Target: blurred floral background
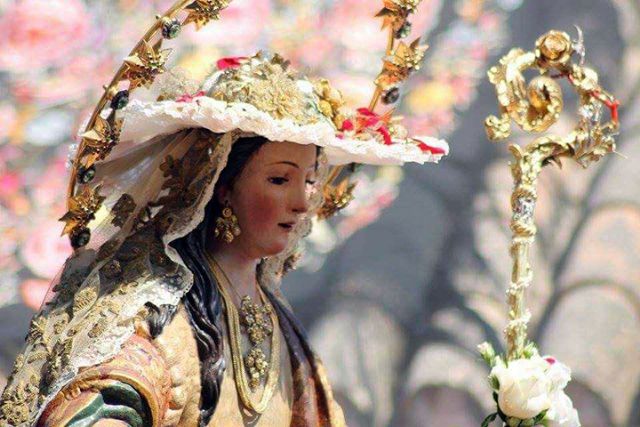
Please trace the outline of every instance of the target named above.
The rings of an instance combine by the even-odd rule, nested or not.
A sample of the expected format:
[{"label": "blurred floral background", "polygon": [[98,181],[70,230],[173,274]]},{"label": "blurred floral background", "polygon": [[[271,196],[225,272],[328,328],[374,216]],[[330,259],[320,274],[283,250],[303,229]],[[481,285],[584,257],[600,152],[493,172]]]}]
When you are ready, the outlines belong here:
[{"label": "blurred floral background", "polygon": [[[326,366],[351,426],[477,426],[491,407],[486,371],[474,347],[485,339],[502,348],[502,329],[506,322],[504,291],[510,274],[508,221],[511,184],[505,147],[488,143],[483,133],[483,118],[496,111],[495,96],[485,77],[486,70],[513,45],[531,49],[537,36],[554,27],[575,34],[574,24],[585,32],[588,62],[601,72],[601,83],[623,99],[620,156],[610,156],[585,172],[572,164],[544,171],[537,220],[540,231],[534,256],[535,282],[527,298],[533,314],[531,331],[544,353],[552,353],[573,368],[574,378],[568,390],[586,427],[640,426],[640,167],[640,5],[637,0],[424,0],[413,20],[413,35],[422,35],[430,46],[423,69],[411,79],[400,105],[413,130],[449,139],[452,154],[438,166],[365,168],[360,171],[355,201],[336,218],[318,225],[306,243],[307,256],[300,268],[285,279],[284,290],[304,322]],[[68,173],[65,167],[68,149],[117,67],[157,14],[171,5],[171,0],[0,0],[0,386],[22,344],[29,320],[52,279],[71,250],[66,238],[60,237]],[[278,51],[307,73],[326,76],[355,104],[367,104],[386,41],[374,16],[382,2],[367,0],[235,0],[219,21],[198,32],[186,31],[178,38],[170,61],[201,77],[220,56],[250,55],[260,48]],[[569,114],[560,127],[571,128]]]}]

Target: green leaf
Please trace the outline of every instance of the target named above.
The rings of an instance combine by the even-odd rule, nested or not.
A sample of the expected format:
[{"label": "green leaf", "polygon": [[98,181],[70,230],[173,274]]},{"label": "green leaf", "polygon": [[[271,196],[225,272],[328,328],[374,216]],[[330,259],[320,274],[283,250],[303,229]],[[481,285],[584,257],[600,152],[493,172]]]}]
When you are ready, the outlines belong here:
[{"label": "green leaf", "polygon": [[535,424],[538,424],[543,421],[548,411],[548,409],[543,411],[535,417],[534,422],[535,420]]},{"label": "green leaf", "polygon": [[491,375],[489,378],[490,386],[491,386],[493,390],[499,390],[500,388],[500,384],[498,379],[495,375]]},{"label": "green leaf", "polygon": [[498,414],[499,413],[495,412],[487,416],[483,421],[481,425],[481,427],[488,427],[490,423],[492,423],[496,418]]}]

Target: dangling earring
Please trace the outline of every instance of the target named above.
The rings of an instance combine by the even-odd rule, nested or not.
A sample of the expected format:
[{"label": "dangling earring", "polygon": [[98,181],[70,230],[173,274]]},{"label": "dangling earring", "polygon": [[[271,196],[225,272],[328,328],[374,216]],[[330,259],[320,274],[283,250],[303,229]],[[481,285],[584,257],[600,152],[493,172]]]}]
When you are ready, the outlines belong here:
[{"label": "dangling earring", "polygon": [[238,222],[237,216],[233,212],[228,201],[225,201],[221,217],[216,218],[216,224],[214,230],[214,235],[227,243],[231,243],[235,237],[239,236],[241,232]]}]

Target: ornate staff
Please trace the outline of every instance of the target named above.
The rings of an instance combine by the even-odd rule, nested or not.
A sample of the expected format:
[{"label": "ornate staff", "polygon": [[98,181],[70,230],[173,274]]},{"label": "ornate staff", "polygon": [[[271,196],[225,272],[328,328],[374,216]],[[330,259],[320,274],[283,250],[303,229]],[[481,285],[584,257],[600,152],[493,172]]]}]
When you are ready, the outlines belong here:
[{"label": "ornate staff", "polygon": [[[524,147],[514,144],[508,146],[515,160],[510,164],[515,187],[511,197],[512,217],[511,221],[512,241],[510,251],[513,262],[511,280],[507,293],[509,322],[505,330],[508,351],[503,361],[487,343],[480,346],[480,352],[493,369],[490,377],[499,411],[486,418],[483,425],[487,425],[499,415],[507,426],[530,426],[546,420],[562,425],[580,425],[558,422],[552,393],[561,393],[568,380],[568,370],[566,366],[567,378],[563,385],[549,383],[548,397],[540,407],[531,407],[527,396],[508,396],[507,383],[514,384],[514,371],[522,361],[532,362],[541,359],[545,364],[538,365],[546,375],[554,364],[561,365],[552,358],[540,358],[534,343],[527,341],[527,328],[531,316],[524,302],[524,291],[531,285],[533,274],[528,254],[535,238],[534,210],[537,199],[537,179],[543,167],[555,163],[560,167],[562,158],[570,158],[585,168],[615,150],[615,138],[619,129],[618,112],[619,102],[599,85],[597,72],[584,66],[585,52],[582,34],[578,27],[578,39],[573,41],[567,33],[553,30],[540,37],[533,52],[526,52],[518,48],[513,49],[488,71],[489,81],[495,86],[501,115],[488,117],[485,122],[485,128],[490,141],[506,140],[510,135],[512,119],[524,132],[543,133],[556,123],[563,108],[563,98],[559,81],[565,78],[577,93],[579,120],[574,129],[566,136],[550,135],[539,137]],[[541,74],[527,84],[523,73],[531,68]],[[524,369],[529,371],[526,375],[535,375],[536,366],[529,362]],[[603,106],[610,110],[609,121],[602,122]]]}]

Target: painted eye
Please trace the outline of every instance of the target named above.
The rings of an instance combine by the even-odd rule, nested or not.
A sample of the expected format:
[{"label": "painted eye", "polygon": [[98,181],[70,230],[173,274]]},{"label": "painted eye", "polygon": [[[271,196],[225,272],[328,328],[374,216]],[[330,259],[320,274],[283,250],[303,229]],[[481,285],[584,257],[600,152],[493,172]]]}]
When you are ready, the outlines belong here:
[{"label": "painted eye", "polygon": [[272,177],[268,179],[269,182],[276,185],[282,185],[287,182],[289,180],[283,177]]},{"label": "painted eye", "polygon": [[312,186],[313,185],[317,182],[314,180],[307,180],[306,182],[307,184]]}]

